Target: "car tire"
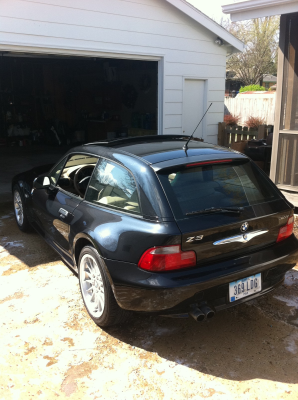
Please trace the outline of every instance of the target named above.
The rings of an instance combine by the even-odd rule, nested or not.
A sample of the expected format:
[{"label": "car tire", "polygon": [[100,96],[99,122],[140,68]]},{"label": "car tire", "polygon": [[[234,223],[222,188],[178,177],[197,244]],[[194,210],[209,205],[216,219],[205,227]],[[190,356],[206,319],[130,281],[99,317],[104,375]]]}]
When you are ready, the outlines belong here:
[{"label": "car tire", "polygon": [[115,299],[106,271],[106,267],[103,260],[93,246],[86,246],[81,251],[78,264],[78,271],[81,294],[87,311],[90,316],[97,325],[101,327],[106,327],[122,323],[126,321],[130,314],[130,312],[120,308]]},{"label": "car tire", "polygon": [[22,191],[19,185],[17,183],[13,188],[13,197],[14,213],[17,224],[19,228],[22,232],[30,232],[32,229],[30,223],[26,214],[25,199]]}]

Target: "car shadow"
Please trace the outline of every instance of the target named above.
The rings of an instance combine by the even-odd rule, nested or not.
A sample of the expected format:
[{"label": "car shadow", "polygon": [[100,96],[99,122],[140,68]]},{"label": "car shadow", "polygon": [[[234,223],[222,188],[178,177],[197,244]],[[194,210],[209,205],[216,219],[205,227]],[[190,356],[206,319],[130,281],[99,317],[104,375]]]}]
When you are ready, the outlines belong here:
[{"label": "car shadow", "polygon": [[[206,374],[225,379],[239,381],[251,380],[256,378],[288,383],[297,383],[298,379],[297,371],[298,363],[298,327],[290,322],[294,312],[286,303],[277,299],[286,289],[282,287],[262,298],[218,313],[213,319],[200,323],[195,322],[192,318],[182,319],[174,319],[154,316],[134,315],[126,325],[111,327],[105,331],[112,336],[132,346],[157,354],[164,359],[180,364]],[[275,312],[270,313],[271,307]],[[265,304],[263,308],[261,302]],[[296,287],[296,295],[298,291]]]},{"label": "car shadow", "polygon": [[[59,255],[34,231],[26,233],[20,231],[15,220],[12,202],[7,202],[5,203],[0,203],[0,261],[4,262],[7,256],[9,259],[10,271],[17,269],[32,268],[60,260]],[[9,270],[5,273],[9,275]]]}]

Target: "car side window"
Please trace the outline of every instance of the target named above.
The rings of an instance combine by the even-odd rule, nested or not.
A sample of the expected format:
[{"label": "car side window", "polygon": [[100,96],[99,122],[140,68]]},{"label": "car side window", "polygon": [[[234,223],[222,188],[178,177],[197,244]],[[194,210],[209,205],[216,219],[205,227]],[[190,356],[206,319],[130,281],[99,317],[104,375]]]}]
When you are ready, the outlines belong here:
[{"label": "car side window", "polygon": [[112,162],[105,159],[101,159],[95,169],[88,188],[85,198],[88,201],[98,205],[102,205],[113,209],[126,211],[132,213],[140,214],[140,207],[136,184],[132,174],[122,167]]},{"label": "car side window", "polygon": [[64,158],[61,162],[54,167],[50,174],[50,180],[51,184],[56,185],[58,181],[61,174],[61,172],[64,166],[66,159]]},{"label": "car side window", "polygon": [[98,157],[92,155],[84,154],[74,154],[69,157],[66,163],[58,180],[57,185],[62,189],[74,195],[79,197],[84,198],[85,194],[87,188],[94,169],[98,161]]}]

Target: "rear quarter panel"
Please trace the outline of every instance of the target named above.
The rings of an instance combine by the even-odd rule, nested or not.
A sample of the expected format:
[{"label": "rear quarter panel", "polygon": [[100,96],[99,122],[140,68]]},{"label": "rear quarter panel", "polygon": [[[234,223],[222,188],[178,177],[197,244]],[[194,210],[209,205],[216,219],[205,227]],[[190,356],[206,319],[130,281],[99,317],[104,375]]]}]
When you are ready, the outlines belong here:
[{"label": "rear quarter panel", "polygon": [[83,234],[91,238],[100,254],[104,258],[137,264],[143,253],[149,248],[157,246],[177,244],[181,244],[181,234],[175,222],[152,221],[136,216],[118,212],[108,209],[102,208],[84,201],[74,210],[74,218],[72,224],[70,236],[70,241],[75,244],[77,238]]}]

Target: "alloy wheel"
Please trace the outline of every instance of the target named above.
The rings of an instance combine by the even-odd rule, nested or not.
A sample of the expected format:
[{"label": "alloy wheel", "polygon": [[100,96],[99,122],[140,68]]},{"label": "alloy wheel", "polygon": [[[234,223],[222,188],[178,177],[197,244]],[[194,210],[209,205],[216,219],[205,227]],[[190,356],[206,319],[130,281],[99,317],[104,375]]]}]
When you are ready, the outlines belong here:
[{"label": "alloy wheel", "polygon": [[14,195],[14,209],[17,222],[20,225],[18,226],[22,226],[24,221],[24,213],[22,200],[19,192],[15,190]]},{"label": "alloy wheel", "polygon": [[98,318],[103,314],[105,305],[105,293],[103,280],[98,264],[96,260],[93,256],[89,254],[85,254],[82,258],[80,264],[80,280],[81,288],[84,300],[87,308],[89,312],[93,317]]}]

